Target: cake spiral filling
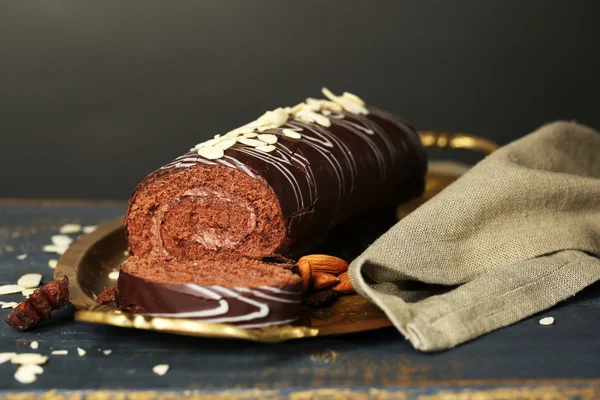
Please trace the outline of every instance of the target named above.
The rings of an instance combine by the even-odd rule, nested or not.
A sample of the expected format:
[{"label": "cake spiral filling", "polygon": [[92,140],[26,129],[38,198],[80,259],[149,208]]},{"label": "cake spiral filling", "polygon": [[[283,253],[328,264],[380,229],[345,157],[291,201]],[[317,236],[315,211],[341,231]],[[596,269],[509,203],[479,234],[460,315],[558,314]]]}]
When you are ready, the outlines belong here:
[{"label": "cake spiral filling", "polygon": [[199,246],[213,251],[234,249],[256,230],[257,222],[257,210],[246,199],[237,198],[230,193],[207,187],[194,187],[188,189],[181,195],[159,209],[154,216],[152,230],[153,247],[162,249],[164,255],[178,255],[191,247]]}]

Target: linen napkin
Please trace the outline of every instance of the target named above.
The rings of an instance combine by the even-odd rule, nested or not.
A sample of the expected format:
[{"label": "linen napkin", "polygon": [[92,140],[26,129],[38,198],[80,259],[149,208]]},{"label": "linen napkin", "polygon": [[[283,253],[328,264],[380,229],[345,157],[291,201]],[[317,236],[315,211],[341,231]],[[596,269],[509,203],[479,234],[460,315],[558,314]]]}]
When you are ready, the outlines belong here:
[{"label": "linen napkin", "polygon": [[350,265],[350,281],[358,292],[378,305],[416,349],[426,352],[447,349],[542,311],[571,296],[600,278],[600,134],[592,129],[575,123],[557,122],[543,126],[536,131],[494,152],[451,185],[398,223],[376,241]]}]

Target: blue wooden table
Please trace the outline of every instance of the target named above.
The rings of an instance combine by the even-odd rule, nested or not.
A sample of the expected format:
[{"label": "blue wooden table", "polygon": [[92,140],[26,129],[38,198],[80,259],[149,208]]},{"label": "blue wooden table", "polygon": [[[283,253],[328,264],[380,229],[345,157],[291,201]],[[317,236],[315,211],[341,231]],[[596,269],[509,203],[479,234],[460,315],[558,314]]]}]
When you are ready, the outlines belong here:
[{"label": "blue wooden table", "polygon": [[[237,341],[194,338],[73,322],[73,308],[67,307],[54,313],[51,321],[30,332],[19,332],[2,323],[0,327],[0,352],[37,352],[51,356],[37,382],[29,385],[20,384],[12,377],[17,367],[9,363],[0,364],[0,398],[22,393],[19,399],[45,393],[49,398],[84,397],[104,398],[161,394],[171,397],[185,396],[234,399],[257,398],[383,398],[428,399],[459,398],[571,398],[600,399],[600,285],[594,285],[558,307],[450,351],[434,354],[418,353],[396,330],[389,328],[358,334],[308,339],[277,344],[261,344]],[[0,285],[14,283],[21,275],[31,272],[42,272],[45,283],[52,278],[53,271],[48,265],[49,260],[58,256],[41,250],[61,225],[69,222],[92,225],[121,216],[126,208],[124,203],[0,200]],[[170,371],[164,376],[156,376],[151,369],[157,364],[170,364]],[[553,316],[556,321],[552,326],[541,326],[538,322],[542,316]],[[0,295],[0,301],[22,301],[23,295]],[[70,350],[67,356],[53,356],[49,352],[60,349]],[[33,351],[29,346],[32,341],[39,341],[39,349]],[[77,355],[78,346],[88,353],[81,357]],[[0,313],[3,319],[11,309],[2,309]],[[28,254],[22,261],[16,257],[21,254]],[[108,349],[113,350],[109,356],[102,352]]]}]

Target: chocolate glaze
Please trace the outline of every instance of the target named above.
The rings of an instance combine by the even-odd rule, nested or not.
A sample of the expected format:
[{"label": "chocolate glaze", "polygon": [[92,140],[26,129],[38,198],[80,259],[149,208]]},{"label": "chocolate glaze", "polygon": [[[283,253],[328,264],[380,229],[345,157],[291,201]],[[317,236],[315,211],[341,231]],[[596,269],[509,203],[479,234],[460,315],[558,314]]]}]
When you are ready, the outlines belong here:
[{"label": "chocolate glaze", "polygon": [[[291,118],[283,127],[264,131],[278,136],[277,150],[270,153],[264,153],[244,145],[237,144],[225,151],[225,157],[215,160],[208,160],[198,155],[196,151],[190,151],[146,177],[130,197],[129,206],[135,201],[136,194],[154,180],[163,179],[183,168],[189,168],[199,164],[236,168],[258,180],[270,188],[278,198],[282,216],[287,223],[288,235],[292,240],[324,232],[351,215],[371,207],[401,202],[421,194],[424,188],[424,177],[426,170],[426,155],[415,129],[405,121],[380,109],[369,107],[369,115],[357,115],[345,112],[335,112],[328,116],[332,124],[329,128]],[[284,128],[298,130],[302,139],[291,139],[281,134]]]},{"label": "chocolate glaze", "polygon": [[281,287],[265,286],[254,288],[245,288],[214,286],[204,286],[193,284],[171,284],[155,282],[121,271],[117,285],[116,302],[120,308],[155,317],[189,318],[211,322],[226,323],[248,328],[291,323],[299,318],[302,298],[302,281]]}]

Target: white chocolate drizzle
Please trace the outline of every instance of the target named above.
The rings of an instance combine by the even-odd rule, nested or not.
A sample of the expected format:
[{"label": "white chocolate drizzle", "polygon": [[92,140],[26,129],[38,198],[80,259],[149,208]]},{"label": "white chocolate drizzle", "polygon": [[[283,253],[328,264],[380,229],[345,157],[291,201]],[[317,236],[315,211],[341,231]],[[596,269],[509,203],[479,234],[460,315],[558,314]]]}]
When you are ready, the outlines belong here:
[{"label": "white chocolate drizzle", "polygon": [[[232,288],[227,288],[220,286],[202,286],[194,284],[185,284],[186,293],[202,298],[207,298],[218,301],[217,307],[206,310],[190,311],[175,313],[147,313],[143,315],[154,317],[183,318],[198,318],[205,322],[220,323],[228,323],[244,321],[250,321],[262,319],[268,316],[270,312],[269,303],[260,301],[255,298],[260,298],[283,303],[300,304],[302,293],[299,291],[287,291],[276,287],[264,286],[254,289],[238,287]],[[229,302],[234,300],[243,302],[256,308],[256,310],[242,315],[225,316],[231,309]],[[278,320],[272,320],[267,322],[243,325],[240,327],[249,328],[253,328],[270,325],[278,325],[292,322],[298,318]],[[297,297],[297,300],[276,296],[273,294],[292,295]],[[246,297],[251,294],[254,298]],[[271,292],[269,294],[263,292],[263,291]]]}]

